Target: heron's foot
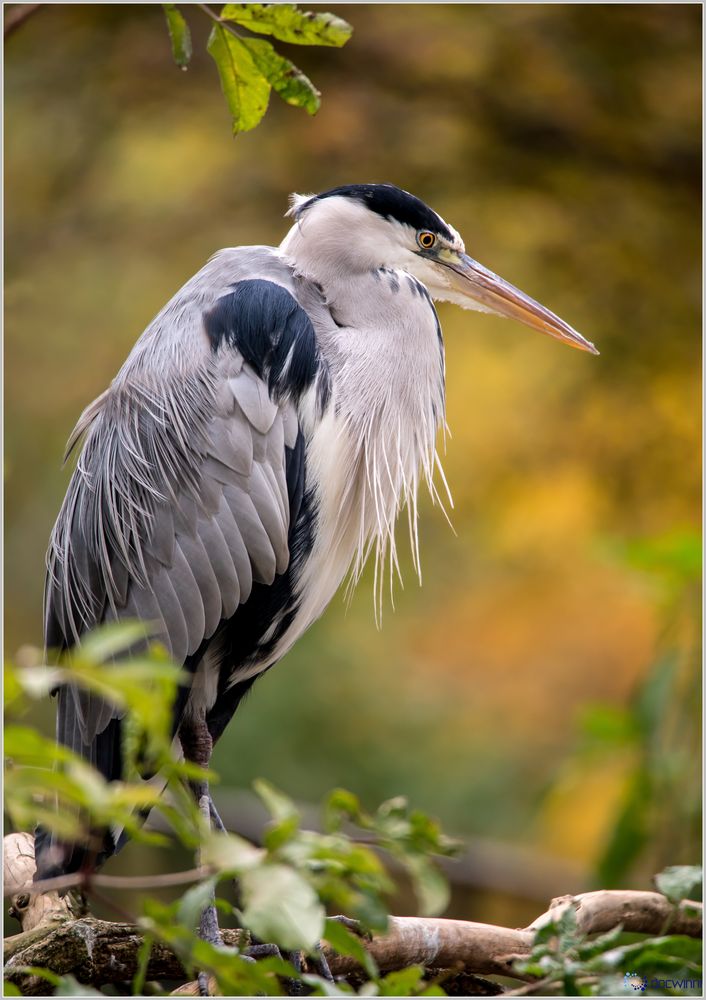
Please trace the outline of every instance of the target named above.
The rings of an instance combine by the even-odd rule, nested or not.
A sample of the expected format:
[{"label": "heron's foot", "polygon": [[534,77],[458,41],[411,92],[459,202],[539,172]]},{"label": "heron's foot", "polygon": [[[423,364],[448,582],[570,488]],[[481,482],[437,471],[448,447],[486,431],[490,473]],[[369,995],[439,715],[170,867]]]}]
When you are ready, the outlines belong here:
[{"label": "heron's foot", "polygon": [[[244,953],[246,957],[256,959],[270,957],[277,957],[283,959],[293,966],[298,975],[304,970],[304,954],[300,951],[282,952],[278,946],[272,944],[257,942],[246,949]],[[307,967],[312,971],[328,982],[334,982],[329,966],[320,945],[317,945],[315,953],[306,960]],[[286,984],[288,995],[293,996],[309,995],[309,986],[297,980],[287,979]]]},{"label": "heron's foot", "polygon": [[[252,944],[243,952],[244,957],[254,960],[270,957],[280,958],[292,965],[297,974],[301,974],[303,967],[303,955],[300,951],[284,952],[276,945],[260,942],[256,939],[252,939],[256,942]],[[305,984],[298,980],[287,978],[284,983],[288,996],[303,996],[309,994],[309,989]]]},{"label": "heron's foot", "polygon": [[369,942],[373,940],[373,935],[361,925],[359,921],[343,915],[337,915],[329,918],[335,922],[339,923],[352,933],[364,940]]},{"label": "heron's foot", "polygon": [[[199,924],[199,937],[211,945],[222,946],[222,938],[218,922],[215,900],[213,898],[202,912]],[[197,980],[200,996],[207,997],[211,995],[209,987],[209,974],[202,971],[198,973]]]},{"label": "heron's foot", "polygon": [[210,988],[211,978],[207,972],[200,971],[197,976],[198,991],[199,991],[198,995],[202,997],[210,997],[211,995]]},{"label": "heron's foot", "polygon": [[314,955],[310,957],[309,961],[312,966],[314,971],[323,979],[330,983],[334,983],[334,978],[332,974],[327,960],[324,954],[321,944],[317,944]]}]

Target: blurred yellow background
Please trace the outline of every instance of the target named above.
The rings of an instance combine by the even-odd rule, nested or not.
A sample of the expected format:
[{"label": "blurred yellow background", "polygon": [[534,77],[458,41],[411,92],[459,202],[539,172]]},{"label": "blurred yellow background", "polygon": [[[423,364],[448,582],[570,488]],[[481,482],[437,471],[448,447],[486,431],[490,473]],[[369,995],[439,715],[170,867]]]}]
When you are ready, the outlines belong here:
[{"label": "blurred yellow background", "polygon": [[[194,61],[186,74],[175,68],[158,5],[47,5],[10,38],[6,50],[5,649],[40,641],[44,547],[69,477],[60,466],[64,443],[82,408],[105,388],[143,327],[180,286],[220,246],[281,241],[289,192],[313,192],[351,182],[391,181],[421,196],[460,231],[470,254],[551,308],[599,346],[600,358],[573,351],[507,321],[439,306],[446,344],[449,439],[444,464],[455,502],[451,529],[426,499],[420,529],[424,583],[420,590],[407,557],[404,585],[376,631],[369,575],[347,611],[342,595],[285,661],[258,683],[213,758],[223,780],[216,799],[262,775],[301,800],[314,801],[333,785],[349,786],[369,804],[402,793],[470,842],[465,889],[454,900],[455,913],[522,920],[528,900],[556,891],[557,872],[573,872],[567,892],[598,878],[639,885],[660,864],[696,860],[699,854],[698,561],[695,551],[700,499],[701,8],[697,5],[330,5],[355,28],[343,51],[283,48],[323,91],[322,111],[313,119],[276,101],[259,129],[233,140],[214,65],[204,50],[209,24],[196,6],[185,6],[194,37]],[[549,856],[548,878],[514,889],[481,877],[483,853],[499,845],[501,870],[532,868]]]}]

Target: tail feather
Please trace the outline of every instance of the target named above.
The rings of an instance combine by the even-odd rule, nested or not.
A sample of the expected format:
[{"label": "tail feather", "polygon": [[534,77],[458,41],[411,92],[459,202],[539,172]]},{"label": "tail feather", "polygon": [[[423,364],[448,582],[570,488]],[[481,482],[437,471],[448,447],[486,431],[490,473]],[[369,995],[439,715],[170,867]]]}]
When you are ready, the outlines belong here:
[{"label": "tail feather", "polygon": [[[58,689],[57,722],[57,742],[67,747],[85,759],[109,781],[120,780],[123,775],[121,719],[114,717],[88,743],[84,740],[77,710],[75,694],[67,684]],[[35,879],[44,879],[75,872],[85,866],[98,867],[119,848],[111,831],[91,831],[90,843],[72,843],[63,841],[50,831],[39,826],[35,832],[35,855],[37,867]]]}]

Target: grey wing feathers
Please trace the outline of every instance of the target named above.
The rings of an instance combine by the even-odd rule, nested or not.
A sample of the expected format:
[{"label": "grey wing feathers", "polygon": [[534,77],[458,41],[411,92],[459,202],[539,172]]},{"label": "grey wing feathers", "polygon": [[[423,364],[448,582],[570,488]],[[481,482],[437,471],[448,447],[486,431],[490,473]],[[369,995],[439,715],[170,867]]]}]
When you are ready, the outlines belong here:
[{"label": "grey wing feathers", "polygon": [[[167,454],[177,434],[165,421],[154,421],[154,409],[145,408],[142,393],[129,402],[109,394],[95,417],[55,530],[49,551],[45,617],[47,646],[70,647],[82,633],[101,621],[135,617],[155,624],[154,635],[161,640],[178,663],[184,663],[249,596],[253,581],[268,584],[288,566],[289,507],[285,474],[285,426],[297,421],[290,401],[273,404],[261,379],[245,364],[235,378],[219,376],[218,367],[202,385],[201,411],[188,417],[192,427],[176,452]],[[75,692],[70,704],[73,729],[69,736],[87,746],[119,713],[99,698]],[[114,453],[116,437],[128,448],[129,468],[105,459]]]},{"label": "grey wing feathers", "polygon": [[[296,481],[286,462],[301,434],[297,402],[312,388],[318,406],[326,406],[330,396],[327,367],[320,358],[310,312],[325,324],[318,292],[293,276],[288,264],[267,247],[243,247],[220,252],[179,291],[142,335],[110,388],[84,411],[69,447],[84,433],[84,444],[50,541],[45,592],[45,642],[48,648],[67,648],[97,623],[134,616],[155,623],[155,632],[179,664],[203,650],[205,641],[250,598],[253,584],[269,584],[289,567],[290,495],[303,489],[304,465],[298,458]],[[72,698],[64,700],[73,738],[84,741],[108,732],[117,713],[97,699]],[[307,310],[297,303],[304,294]]]}]

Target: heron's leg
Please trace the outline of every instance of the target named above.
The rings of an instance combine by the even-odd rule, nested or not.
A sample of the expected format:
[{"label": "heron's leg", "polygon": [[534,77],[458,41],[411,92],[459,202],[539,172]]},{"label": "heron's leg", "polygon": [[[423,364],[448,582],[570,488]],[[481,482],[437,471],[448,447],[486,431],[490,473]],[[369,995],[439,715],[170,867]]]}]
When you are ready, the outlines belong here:
[{"label": "heron's leg", "polygon": [[[213,742],[204,715],[184,720],[180,728],[179,735],[185,759],[205,769],[209,767],[213,746]],[[221,945],[222,941],[215,904],[215,894],[212,893],[210,900],[202,911],[199,924],[199,936],[205,941],[213,945]],[[205,778],[191,782],[192,791],[197,805],[207,825],[211,825],[214,812],[220,824],[220,819],[211,798],[208,782]],[[197,976],[200,996],[209,996],[208,975],[201,971]],[[201,864],[201,850],[199,849],[197,863]]]},{"label": "heron's leg", "polygon": [[[217,810],[212,798],[209,793],[209,800],[210,818],[213,828],[219,832],[225,834],[229,833]],[[234,893],[236,909],[242,907],[242,900],[240,883],[237,877],[233,877],[231,881]]]},{"label": "heron's leg", "polygon": [[214,829],[221,833],[229,833],[219,814],[209,791],[209,806],[211,823]]}]

